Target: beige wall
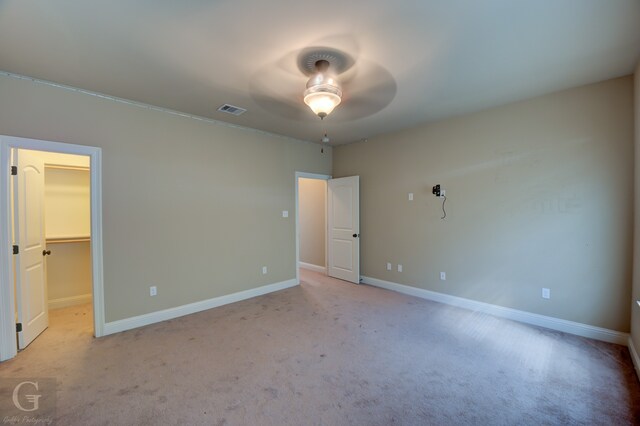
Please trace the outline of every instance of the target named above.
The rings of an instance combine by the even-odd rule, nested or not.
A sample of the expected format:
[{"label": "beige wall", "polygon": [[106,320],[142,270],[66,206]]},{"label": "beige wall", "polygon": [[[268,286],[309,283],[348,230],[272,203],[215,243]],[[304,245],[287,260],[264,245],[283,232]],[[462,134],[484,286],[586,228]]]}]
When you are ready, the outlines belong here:
[{"label": "beige wall", "polygon": [[300,261],[313,265],[325,267],[325,247],[326,223],[325,219],[326,215],[326,200],[327,186],[325,180],[315,179],[299,178],[299,212],[300,234]]},{"label": "beige wall", "polygon": [[[321,154],[318,145],[279,137],[250,130],[186,118],[15,78],[0,75],[0,134],[95,146],[103,148],[103,205],[105,305],[107,322],[190,303],[295,278],[295,217],[282,218],[282,210],[293,212],[295,199],[294,178],[296,171],[324,174],[331,173],[331,149]],[[157,285],[159,295],[150,298],[148,288]],[[260,273],[263,265],[268,267],[269,274]]]},{"label": "beige wall", "polygon": [[[633,88],[630,76],[549,95],[336,148],[334,152],[333,177],[361,175],[361,258],[362,275],[530,312],[625,332],[629,331],[630,318],[633,188]],[[447,192],[447,219],[441,220],[441,201],[430,194],[432,185],[441,184]],[[402,263],[405,272],[385,271],[385,262]],[[551,300],[541,299],[541,287],[551,288]],[[439,271],[447,272],[447,281],[439,281]],[[409,191],[415,193],[413,202],[407,200]]]},{"label": "beige wall", "polygon": [[[633,263],[633,292],[631,308],[631,336],[635,350],[640,350],[640,307],[637,303],[640,299],[640,61],[635,71],[634,86],[635,115],[634,113],[635,125],[635,205],[634,260]],[[640,368],[640,366],[635,367]]]}]

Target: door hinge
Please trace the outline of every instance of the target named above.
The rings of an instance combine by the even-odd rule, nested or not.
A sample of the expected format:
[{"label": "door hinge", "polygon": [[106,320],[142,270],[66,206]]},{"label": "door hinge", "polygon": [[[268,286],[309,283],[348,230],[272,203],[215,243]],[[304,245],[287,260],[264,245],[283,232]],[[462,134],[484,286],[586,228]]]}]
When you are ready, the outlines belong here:
[{"label": "door hinge", "polygon": [[11,166],[11,175],[17,175],[17,166]]},{"label": "door hinge", "polygon": [[14,255],[19,254],[19,246],[17,245],[13,245],[13,253]]},{"label": "door hinge", "polygon": [[16,332],[22,332],[22,323],[16,323]]}]

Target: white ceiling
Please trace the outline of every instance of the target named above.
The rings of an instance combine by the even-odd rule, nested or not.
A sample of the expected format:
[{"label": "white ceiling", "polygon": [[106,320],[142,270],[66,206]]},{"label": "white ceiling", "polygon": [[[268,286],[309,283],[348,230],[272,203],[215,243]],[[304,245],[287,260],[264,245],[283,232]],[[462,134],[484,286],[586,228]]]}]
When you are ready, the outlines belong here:
[{"label": "white ceiling", "polygon": [[[334,143],[346,143],[456,115],[632,73],[640,53],[640,0],[395,0],[343,1],[271,0],[204,0],[18,1],[0,0],[0,70],[10,72],[306,140],[319,141],[326,130]],[[296,66],[300,51],[311,46],[338,49],[355,60],[355,65],[339,78],[345,79],[345,100],[323,123],[301,101],[307,77]],[[244,115],[237,117],[215,111],[223,102],[249,109]]]}]

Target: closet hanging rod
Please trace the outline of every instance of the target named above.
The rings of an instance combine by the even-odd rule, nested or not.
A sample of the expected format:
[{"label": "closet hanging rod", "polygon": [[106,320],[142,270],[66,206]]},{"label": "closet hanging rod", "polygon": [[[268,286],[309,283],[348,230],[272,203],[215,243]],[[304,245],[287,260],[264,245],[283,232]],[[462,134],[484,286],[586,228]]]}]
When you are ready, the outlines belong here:
[{"label": "closet hanging rod", "polygon": [[66,238],[47,238],[46,241],[47,244],[64,243],[86,242],[90,242],[92,238],[88,237],[68,237],[70,238],[64,237]]},{"label": "closet hanging rod", "polygon": [[90,167],[80,166],[63,165],[49,164],[45,164],[45,168],[66,170],[83,171],[90,171]]}]

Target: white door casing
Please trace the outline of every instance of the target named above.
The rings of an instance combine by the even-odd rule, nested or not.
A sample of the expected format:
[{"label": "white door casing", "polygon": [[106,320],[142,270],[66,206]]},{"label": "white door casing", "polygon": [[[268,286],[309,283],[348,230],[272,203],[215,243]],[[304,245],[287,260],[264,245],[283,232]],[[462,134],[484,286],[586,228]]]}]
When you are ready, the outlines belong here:
[{"label": "white door casing", "polygon": [[328,272],[329,276],[356,283],[360,282],[360,251],[359,236],[360,232],[359,215],[359,176],[353,176],[328,180]]},{"label": "white door casing", "polygon": [[17,315],[18,323],[22,323],[22,331],[18,332],[18,349],[23,349],[48,327],[48,302],[46,280],[46,268],[44,252],[46,248],[44,221],[44,162],[35,152],[24,150],[14,150],[14,160],[17,167],[17,175],[13,178],[14,192],[14,224],[15,242],[19,248],[19,253],[16,259],[16,285]]}]

